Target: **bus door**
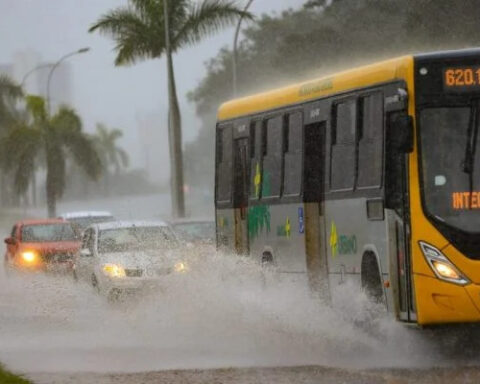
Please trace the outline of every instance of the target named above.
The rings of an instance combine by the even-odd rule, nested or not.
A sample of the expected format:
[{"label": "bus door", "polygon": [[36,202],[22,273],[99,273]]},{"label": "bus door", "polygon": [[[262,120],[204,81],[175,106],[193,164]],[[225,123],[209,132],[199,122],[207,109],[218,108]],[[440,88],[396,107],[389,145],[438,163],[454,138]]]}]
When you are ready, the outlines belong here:
[{"label": "bus door", "polygon": [[304,143],[304,180],[305,228],[305,243],[308,277],[310,288],[323,299],[329,300],[328,269],[326,235],[326,224],[324,204],[325,188],[326,133],[327,121],[329,117],[329,103],[316,103],[305,110]]},{"label": "bus door", "polygon": [[234,140],[234,209],[235,231],[235,251],[239,254],[248,254],[249,252],[248,232],[247,223],[247,217],[249,190],[249,169],[250,165],[249,160],[249,137],[241,137]]},{"label": "bus door", "polygon": [[394,297],[395,310],[400,320],[407,321],[412,321],[416,320],[413,293],[409,241],[410,237],[409,199],[408,194],[408,155],[399,151],[388,137],[393,134],[392,131],[399,128],[395,122],[400,118],[406,118],[406,112],[394,113],[389,115],[387,131],[386,166],[386,207],[391,209],[394,213],[390,225],[390,232],[392,248],[391,256],[391,268],[390,272]]}]

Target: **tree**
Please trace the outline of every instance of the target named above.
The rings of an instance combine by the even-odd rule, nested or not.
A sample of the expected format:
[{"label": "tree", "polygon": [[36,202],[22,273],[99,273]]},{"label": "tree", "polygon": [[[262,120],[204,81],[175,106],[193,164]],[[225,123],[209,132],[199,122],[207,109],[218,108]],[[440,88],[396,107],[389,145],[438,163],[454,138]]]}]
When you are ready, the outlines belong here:
[{"label": "tree", "polygon": [[120,172],[121,168],[125,168],[128,167],[129,159],[127,152],[116,144],[117,140],[121,138],[124,134],[118,129],[108,129],[104,124],[100,123],[96,125],[96,133],[94,137],[95,145],[104,170],[108,171],[111,165],[117,174]]},{"label": "tree", "polygon": [[17,115],[16,103],[23,95],[21,87],[14,82],[11,78],[6,75],[0,75],[0,128],[3,134],[10,124],[16,119]]},{"label": "tree", "polygon": [[[13,124],[20,118],[22,117],[19,111],[17,102],[22,98],[23,94],[21,87],[15,83],[13,79],[6,75],[0,75],[0,138],[5,137],[11,129]],[[6,205],[11,196],[7,187],[6,180],[6,175],[3,171],[0,176],[0,187],[1,203]]]},{"label": "tree", "polygon": [[4,139],[0,140],[0,145],[3,155],[2,162],[3,168],[14,172],[14,185],[17,193],[24,193],[35,169],[36,162],[42,155],[45,160],[47,173],[46,182],[46,190],[48,213],[49,217],[56,217],[56,202],[63,194],[65,187],[65,176],[66,151],[70,151],[75,161],[87,174],[91,179],[97,179],[101,172],[101,163],[91,138],[82,132],[82,126],[81,119],[73,109],[62,106],[55,115],[49,116],[46,110],[45,100],[38,96],[26,96],[26,107],[29,114],[29,121],[17,123]]},{"label": "tree", "polygon": [[[240,45],[238,72],[239,95],[245,95],[320,76],[399,55],[425,51],[462,48],[477,45],[480,37],[480,25],[478,21],[480,15],[479,0],[464,0],[461,6],[453,6],[450,0],[313,0],[304,2],[305,6],[295,10],[289,10],[274,16],[265,15],[243,31],[244,38]],[[207,73],[198,86],[188,96],[195,104],[197,112],[203,123],[195,142],[185,144],[189,152],[185,166],[188,185],[212,188],[214,177],[213,170],[216,117],[218,106],[232,96],[231,66],[232,50],[222,48],[217,56],[207,63]],[[198,176],[202,167],[211,172],[206,177],[204,172]]]},{"label": "tree", "polygon": [[101,162],[104,173],[105,190],[107,194],[109,194],[110,188],[110,169],[112,166],[117,177],[122,168],[128,167],[129,161],[129,157],[125,150],[117,145],[116,141],[124,135],[119,129],[113,129],[109,130],[104,124],[98,123],[96,129],[94,140],[95,146]]},{"label": "tree", "polygon": [[90,32],[97,31],[110,36],[115,40],[117,55],[115,61],[115,65],[133,64],[140,60],[160,58],[164,53],[167,58],[167,68],[169,88],[169,130],[171,181],[171,191],[174,216],[184,216],[183,169],[181,120],[175,82],[173,63],[171,55],[184,47],[197,44],[201,40],[225,27],[233,24],[240,17],[251,18],[250,14],[241,10],[233,1],[225,0],[203,0],[199,2],[192,0],[176,0],[169,3],[168,14],[164,13],[167,8],[167,0],[129,0],[128,6],[117,8],[105,14],[90,28]]}]

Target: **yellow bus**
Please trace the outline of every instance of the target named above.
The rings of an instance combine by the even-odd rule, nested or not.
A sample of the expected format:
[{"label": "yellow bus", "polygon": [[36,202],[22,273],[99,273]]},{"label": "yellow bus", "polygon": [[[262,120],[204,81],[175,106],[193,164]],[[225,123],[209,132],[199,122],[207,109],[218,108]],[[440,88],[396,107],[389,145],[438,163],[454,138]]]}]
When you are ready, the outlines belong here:
[{"label": "yellow bus", "polygon": [[313,289],[328,294],[339,285],[349,281],[363,288],[374,300],[382,302],[398,320],[421,325],[480,321],[480,154],[476,154],[480,119],[480,48],[405,56],[228,102],[220,106],[216,131],[216,164],[215,197],[217,237],[218,247],[251,257],[264,264],[273,264],[278,272],[303,277]]}]

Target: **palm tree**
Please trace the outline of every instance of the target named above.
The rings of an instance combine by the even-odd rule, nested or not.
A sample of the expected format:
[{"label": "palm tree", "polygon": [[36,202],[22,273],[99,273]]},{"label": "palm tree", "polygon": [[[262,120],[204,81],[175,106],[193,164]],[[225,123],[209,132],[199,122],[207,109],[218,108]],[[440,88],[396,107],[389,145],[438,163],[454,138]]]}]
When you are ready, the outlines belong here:
[{"label": "palm tree", "polygon": [[115,65],[133,64],[140,60],[159,58],[165,54],[167,59],[167,65],[169,104],[169,135],[170,151],[172,212],[174,216],[184,217],[183,168],[182,147],[181,120],[175,82],[172,54],[187,46],[196,44],[205,37],[213,34],[225,27],[233,24],[241,17],[252,18],[250,14],[243,11],[232,0],[171,0],[168,7],[167,0],[129,0],[128,6],[117,8],[105,14],[90,28],[90,32],[97,30],[101,33],[109,35],[115,40],[117,54]]},{"label": "palm tree", "polygon": [[[17,103],[23,95],[21,87],[17,84],[9,76],[1,74],[0,77],[0,138],[5,137],[13,125],[21,116],[21,115],[17,107]],[[5,181],[6,177],[5,171],[0,174],[0,186],[1,204],[7,204],[7,190]]]},{"label": "palm tree", "polygon": [[73,109],[62,106],[55,115],[49,116],[46,109],[45,100],[38,96],[26,96],[26,107],[31,119],[27,122],[19,122],[0,143],[3,155],[2,164],[6,169],[14,171],[14,185],[17,193],[24,193],[27,188],[37,161],[42,155],[45,160],[47,172],[46,183],[46,190],[48,213],[49,217],[56,217],[56,200],[63,195],[65,187],[65,174],[66,150],[70,151],[76,163],[85,170],[88,176],[93,179],[97,179],[101,172],[100,160],[94,147],[93,140],[82,131],[81,119]]},{"label": "palm tree", "polygon": [[110,168],[113,167],[115,174],[119,175],[120,169],[128,167],[129,159],[127,152],[122,148],[117,145],[116,141],[124,135],[119,129],[113,129],[109,130],[104,124],[98,123],[94,137],[95,146],[99,155],[104,173],[105,190],[108,196],[110,189],[109,183],[110,175]]},{"label": "palm tree", "polygon": [[21,87],[14,82],[11,78],[6,75],[0,75],[0,128],[3,134],[10,124],[17,118],[17,114],[16,103],[23,95]]},{"label": "palm tree", "polygon": [[108,129],[104,124],[100,123],[96,125],[96,133],[94,137],[96,149],[101,161],[104,170],[108,170],[112,165],[117,174],[120,172],[121,168],[126,168],[129,164],[129,156],[125,150],[117,145],[115,142],[123,136],[123,132],[118,129]]}]

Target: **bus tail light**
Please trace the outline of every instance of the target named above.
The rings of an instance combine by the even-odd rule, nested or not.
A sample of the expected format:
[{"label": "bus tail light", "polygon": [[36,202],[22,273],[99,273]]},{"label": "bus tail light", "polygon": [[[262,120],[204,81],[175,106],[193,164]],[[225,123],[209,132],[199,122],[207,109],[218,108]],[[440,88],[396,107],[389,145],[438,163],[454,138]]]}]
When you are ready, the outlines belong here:
[{"label": "bus tail light", "polygon": [[470,283],[470,280],[461,273],[448,259],[443,253],[436,248],[424,242],[419,242],[420,247],[427,261],[438,279],[460,285],[464,286]]}]

